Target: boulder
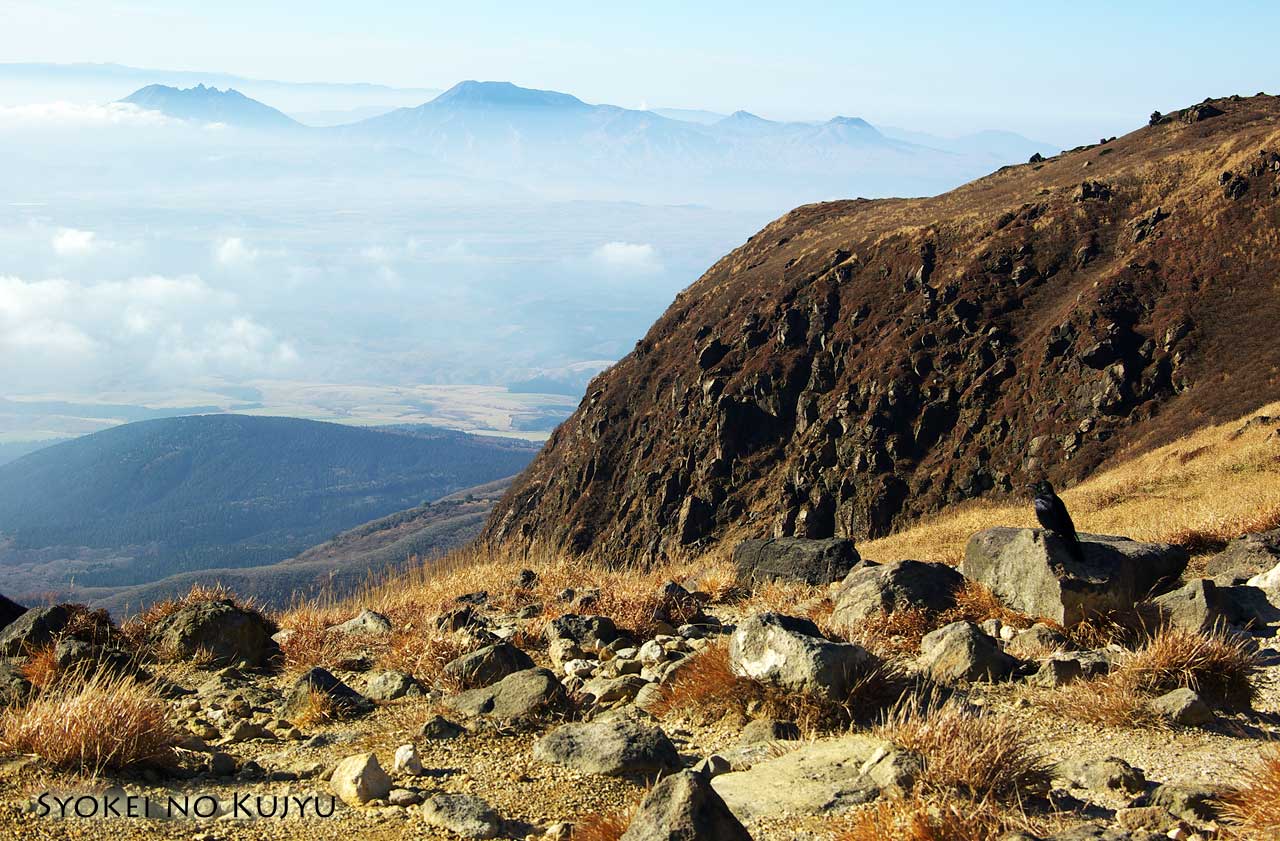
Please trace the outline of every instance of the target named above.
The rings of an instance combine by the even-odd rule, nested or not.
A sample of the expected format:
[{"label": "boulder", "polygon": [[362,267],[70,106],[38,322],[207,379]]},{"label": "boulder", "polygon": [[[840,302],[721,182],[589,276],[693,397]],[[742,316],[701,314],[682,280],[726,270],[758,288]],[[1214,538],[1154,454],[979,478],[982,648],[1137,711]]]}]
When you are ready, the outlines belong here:
[{"label": "boulder", "polygon": [[1052,772],[1053,776],[1067,781],[1074,785],[1094,792],[1119,791],[1135,794],[1143,792],[1146,787],[1146,779],[1141,770],[1133,767],[1123,760],[1115,757],[1100,760],[1084,759],[1066,760],[1055,765]]},{"label": "boulder", "polygon": [[1280,608],[1280,562],[1276,566],[1267,571],[1252,577],[1246,582],[1247,586],[1260,590],[1271,605]]},{"label": "boulder", "polygon": [[180,608],[161,620],[151,632],[151,641],[156,648],[177,659],[187,659],[208,653],[217,664],[231,665],[243,662],[253,667],[266,665],[279,654],[279,647],[271,637],[278,629],[258,612],[241,608],[228,599],[195,603]]},{"label": "boulder", "polygon": [[484,799],[468,794],[445,793],[430,797],[421,805],[421,813],[426,824],[443,829],[462,838],[477,839],[489,839],[497,836],[501,828],[501,819],[495,810]]},{"label": "boulder", "polygon": [[389,701],[407,697],[418,697],[424,694],[423,687],[417,680],[407,673],[392,670],[379,673],[367,681],[364,695],[371,700],[380,701]]},{"label": "boulder", "polygon": [[835,598],[834,621],[850,626],[877,613],[909,608],[940,612],[956,606],[955,593],[964,583],[964,577],[946,564],[905,560],[882,565],[865,565],[854,569],[841,583]]},{"label": "boulder", "polygon": [[1030,628],[1017,632],[1006,647],[1006,651],[1012,655],[1025,659],[1033,659],[1055,652],[1067,649],[1069,645],[1067,638],[1055,628],[1043,623],[1036,623]]},{"label": "boulder", "polygon": [[1195,633],[1205,633],[1220,629],[1228,623],[1227,613],[1232,613],[1212,579],[1197,579],[1187,582],[1184,586],[1155,598],[1152,602],[1158,611],[1161,622],[1173,627]]},{"label": "boulder", "polygon": [[405,744],[398,747],[395,752],[393,762],[393,771],[398,774],[406,774],[412,776],[422,775],[424,769],[416,749],[412,744]]},{"label": "boulder", "polygon": [[15,656],[25,654],[48,645],[53,642],[55,638],[67,625],[73,614],[72,606],[64,604],[32,608],[21,613],[0,632],[0,656]]},{"label": "boulder", "polygon": [[1206,574],[1214,579],[1215,583],[1221,586],[1240,585],[1253,577],[1280,565],[1280,528],[1269,531],[1245,535],[1231,541],[1224,550],[1210,558],[1206,563]]},{"label": "boulder", "polygon": [[838,538],[814,539],[781,537],[779,538],[744,540],[735,547],[732,557],[739,579],[746,582],[777,580],[798,581],[812,585],[823,585],[843,579],[861,560],[852,540]]},{"label": "boulder", "polygon": [[680,761],[676,749],[664,732],[658,727],[623,718],[613,720],[564,724],[540,738],[535,744],[533,754],[535,758],[574,769],[581,772],[614,776],[653,776],[680,768]]},{"label": "boulder", "polygon": [[444,706],[468,717],[484,717],[496,720],[512,722],[524,720],[540,714],[559,711],[567,705],[567,696],[563,686],[553,672],[542,668],[533,668],[511,674],[492,685],[466,691],[444,701]]},{"label": "boulder", "polygon": [[1167,693],[1151,701],[1149,706],[1171,723],[1187,726],[1197,726],[1210,723],[1214,718],[1214,713],[1198,693],[1188,688],[1182,687]]},{"label": "boulder", "polygon": [[[779,815],[829,815],[847,812],[878,798],[884,787],[867,773],[880,766],[882,773],[899,764],[893,757],[901,753],[895,746],[884,740],[864,735],[848,735],[843,737],[812,742],[772,758],[766,756],[746,769],[716,776],[710,783],[739,820],[749,822]],[[890,781],[893,786],[907,790],[912,781],[905,775]]]},{"label": "boulder", "polygon": [[372,711],[374,707],[372,701],[354,690],[323,668],[315,667],[297,678],[289,694],[282,702],[279,713],[282,718],[291,720],[308,711],[312,703],[312,695],[324,696],[328,705],[328,713],[336,718],[345,719],[354,718]]},{"label": "boulder", "polygon": [[1028,680],[1032,685],[1048,688],[1056,688],[1066,685],[1082,678],[1084,673],[1080,659],[1068,656],[1054,656],[1044,661],[1039,670]]},{"label": "boulder", "polygon": [[349,806],[361,806],[371,800],[385,798],[391,790],[392,784],[391,779],[382,768],[373,752],[346,757],[338,763],[330,779],[330,785],[334,793]]},{"label": "boulder", "polygon": [[549,642],[559,639],[569,641],[588,650],[596,649],[608,644],[618,637],[616,626],[610,618],[603,616],[585,616],[577,614],[564,614],[548,623],[544,633]]},{"label": "boulder", "polygon": [[535,663],[526,653],[509,643],[504,642],[485,647],[457,658],[445,665],[444,672],[465,689],[488,686],[516,672],[534,668]]},{"label": "boulder", "polygon": [[456,738],[462,735],[466,731],[461,726],[439,715],[435,715],[424,723],[420,728],[418,734],[421,738],[431,740],[447,740]]},{"label": "boulder", "polygon": [[19,670],[15,664],[5,661],[0,661],[0,709],[23,701],[31,691],[32,687]]},{"label": "boulder", "polygon": [[335,632],[359,635],[382,635],[389,634],[393,627],[389,618],[382,614],[365,608],[360,614],[351,619],[326,629]]},{"label": "boulder", "polygon": [[1084,534],[1079,535],[1085,556],[1083,564],[1073,558],[1066,545],[1054,533],[1041,529],[1000,528],[982,531],[970,537],[961,569],[963,575],[988,587],[1004,604],[1033,616],[1043,617],[1069,627],[1087,618],[1132,609],[1135,603],[1149,596],[1161,582],[1177,579],[1185,567],[1189,556],[1182,548],[1166,544],[1141,543],[1127,538]]},{"label": "boulder", "polygon": [[1019,664],[1018,660],[1003,652],[996,640],[986,634],[972,622],[958,621],[924,635],[918,665],[934,679],[942,683],[952,683],[960,681],[1000,680],[1009,676]]},{"label": "boulder", "polygon": [[741,622],[731,636],[729,648],[730,665],[735,673],[773,684],[791,691],[815,694],[838,700],[846,697],[856,681],[878,665],[877,658],[859,645],[827,640],[811,620],[774,613],[765,613],[749,617]]},{"label": "boulder", "polygon": [[1218,808],[1224,791],[1210,786],[1190,784],[1160,784],[1152,792],[1149,799],[1151,804],[1165,808],[1177,817],[1190,821],[1206,823],[1218,820],[1220,816]]},{"label": "boulder", "polygon": [[688,770],[664,778],[652,788],[638,807],[620,841],[724,841],[750,841],[751,836],[712,787],[706,776]]},{"label": "boulder", "polygon": [[0,629],[1,631],[21,616],[28,609],[0,594]]},{"label": "boulder", "polygon": [[799,740],[801,736],[799,727],[793,722],[767,718],[751,721],[744,727],[737,741],[737,745],[746,745],[764,742],[787,741]]}]

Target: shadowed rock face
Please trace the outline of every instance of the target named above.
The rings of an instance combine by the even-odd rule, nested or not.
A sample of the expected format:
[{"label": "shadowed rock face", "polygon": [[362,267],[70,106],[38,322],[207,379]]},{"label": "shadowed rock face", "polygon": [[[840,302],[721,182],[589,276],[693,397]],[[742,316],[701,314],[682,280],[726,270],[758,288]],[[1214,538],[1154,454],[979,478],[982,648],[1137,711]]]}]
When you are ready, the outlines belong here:
[{"label": "shadowed rock face", "polygon": [[1220,115],[1147,127],[1116,141],[1002,171],[934,199],[832,202],[798,208],[765,228],[684,291],[628,356],[593,381],[581,405],[492,513],[486,535],[499,540],[545,541],[616,562],[654,557],[716,540],[731,528],[747,537],[877,536],[919,515],[967,498],[1010,492],[1040,469],[1058,486],[1070,486],[1119,450],[1141,451],[1210,421],[1233,418],[1279,396],[1272,372],[1280,363],[1280,345],[1267,339],[1280,315],[1273,287],[1280,257],[1269,243],[1277,226],[1280,159],[1269,146],[1280,99],[1215,100]]},{"label": "shadowed rock face", "polygon": [[1035,617],[1048,618],[1068,627],[1087,618],[1130,609],[1137,602],[1151,595],[1159,584],[1176,580],[1188,563],[1188,552],[1176,546],[1138,542],[1122,537],[1079,534],[1085,558],[1083,563],[1073,559],[1066,545],[1054,533],[1039,529],[1000,528],[987,529],[970,537],[961,569],[964,576],[988,587],[1006,605]]}]

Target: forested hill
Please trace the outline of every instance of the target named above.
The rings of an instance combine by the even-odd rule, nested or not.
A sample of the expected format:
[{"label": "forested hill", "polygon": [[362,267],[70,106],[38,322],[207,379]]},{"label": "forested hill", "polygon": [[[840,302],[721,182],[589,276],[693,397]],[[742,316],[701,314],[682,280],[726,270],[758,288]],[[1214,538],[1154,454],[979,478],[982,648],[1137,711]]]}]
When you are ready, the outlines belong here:
[{"label": "forested hill", "polygon": [[205,415],[131,423],[40,450],[0,468],[0,563],[16,573],[65,558],[93,558],[97,562],[66,567],[85,586],[140,583],[185,570],[269,563],[286,558],[355,525],[470,487],[520,472],[538,447],[515,439],[489,438],[420,426],[382,430],[287,418]]}]

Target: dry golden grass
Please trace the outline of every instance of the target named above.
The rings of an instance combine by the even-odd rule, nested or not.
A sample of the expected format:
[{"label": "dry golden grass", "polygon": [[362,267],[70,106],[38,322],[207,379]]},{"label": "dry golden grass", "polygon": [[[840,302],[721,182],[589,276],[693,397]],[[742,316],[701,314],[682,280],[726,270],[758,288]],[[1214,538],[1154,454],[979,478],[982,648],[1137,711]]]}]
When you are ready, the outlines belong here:
[{"label": "dry golden grass", "polygon": [[671,682],[661,687],[663,697],[649,709],[659,718],[676,717],[707,725],[726,718],[771,717],[795,722],[805,735],[846,728],[856,715],[868,716],[897,702],[908,687],[896,672],[887,669],[874,671],[860,678],[845,698],[833,699],[819,695],[788,691],[756,679],[735,674],[732,669],[727,647],[723,643],[712,645],[693,655],[689,663],[678,670]]},{"label": "dry golden grass", "polygon": [[230,600],[246,610],[255,610],[262,613],[252,597],[241,598],[220,582],[212,585],[196,583],[182,596],[162,600],[152,604],[148,608],[126,620],[119,629],[120,638],[125,645],[139,651],[146,651],[163,659],[167,659],[167,652],[152,650],[149,639],[152,630],[168,616],[185,607],[209,601]]},{"label": "dry golden grass", "polygon": [[165,703],[148,688],[128,677],[99,674],[61,682],[22,706],[6,708],[0,715],[0,746],[9,751],[39,755],[52,766],[61,770],[97,774],[105,770],[122,770],[142,764],[169,760],[179,735],[167,717]]},{"label": "dry golden grass", "polygon": [[975,800],[949,794],[917,790],[902,798],[883,798],[848,817],[835,820],[831,837],[835,841],[994,841],[1012,832],[1028,829],[1031,821],[1019,811],[1000,806],[989,799]]},{"label": "dry golden grass", "polygon": [[332,695],[313,688],[308,690],[307,699],[292,717],[291,723],[300,728],[308,728],[328,723],[337,719],[339,711],[337,704]]},{"label": "dry golden grass", "polygon": [[927,789],[961,794],[969,798],[1017,799],[1021,794],[1041,791],[1047,782],[1047,765],[1035,750],[1029,736],[1016,724],[994,715],[973,712],[952,701],[939,704],[931,697],[912,696],[897,705],[873,733],[921,756],[925,765],[920,781]]},{"label": "dry golden grass", "polygon": [[[1135,457],[1117,456],[1114,466],[1061,493],[1080,531],[1124,535],[1143,540],[1178,543],[1194,551],[1212,549],[1241,534],[1280,526],[1280,451],[1268,425],[1259,425],[1235,435],[1251,417],[1280,415],[1280,403],[1273,403],[1237,420],[1203,429],[1175,442]],[[970,535],[992,526],[1034,526],[1033,508],[1024,501],[1004,502],[973,501],[952,507],[892,535],[859,546],[860,553],[881,562],[910,559],[959,563]]]},{"label": "dry golden grass", "polygon": [[37,690],[43,690],[53,685],[58,678],[61,671],[57,663],[54,645],[47,645],[31,653],[28,660],[19,669],[20,674]]},{"label": "dry golden grass", "polygon": [[1246,769],[1240,782],[1233,786],[1222,799],[1222,816],[1246,839],[1272,839],[1280,836],[1280,744],[1267,747],[1254,763]]},{"label": "dry golden grass", "polygon": [[936,614],[920,608],[905,608],[889,612],[879,611],[859,622],[846,632],[845,637],[851,642],[857,643],[883,659],[890,660],[908,658],[918,653],[923,636],[941,625]]},{"label": "dry golden grass", "polygon": [[1129,655],[1120,663],[1113,678],[1146,693],[1159,694],[1185,686],[1216,700],[1244,703],[1252,701],[1258,692],[1257,679],[1261,668],[1259,660],[1246,641],[1219,633],[1201,634],[1175,628],[1164,628],[1157,632],[1143,648]]},{"label": "dry golden grass", "polygon": [[627,830],[635,810],[635,805],[627,808],[617,810],[607,813],[588,816],[575,825],[572,832],[572,841],[618,841]]},{"label": "dry golden grass", "polygon": [[1168,722],[1148,706],[1151,696],[1126,682],[1107,677],[1075,682],[1066,687],[1038,693],[1038,706],[1050,712],[1073,721],[1118,728],[1163,729],[1168,728]]},{"label": "dry golden grass", "polygon": [[980,624],[989,620],[999,620],[1002,624],[1018,629],[1030,628],[1037,620],[1025,614],[1007,607],[999,601],[989,588],[979,582],[967,580],[955,593],[957,606],[941,615],[940,625],[963,620]]}]

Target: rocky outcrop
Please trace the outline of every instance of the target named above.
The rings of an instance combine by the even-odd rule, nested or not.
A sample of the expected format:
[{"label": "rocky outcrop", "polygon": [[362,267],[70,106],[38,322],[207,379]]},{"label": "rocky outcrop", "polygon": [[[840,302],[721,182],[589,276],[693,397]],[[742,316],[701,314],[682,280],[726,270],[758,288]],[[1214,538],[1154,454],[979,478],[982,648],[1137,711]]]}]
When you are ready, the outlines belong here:
[{"label": "rocky outcrop", "polygon": [[1245,535],[1231,541],[1223,551],[1210,558],[1206,563],[1205,571],[1219,586],[1242,585],[1249,579],[1280,565],[1280,528],[1269,531]]},{"label": "rocky outcrop", "polygon": [[844,699],[858,680],[877,666],[877,659],[859,645],[827,640],[811,620],[766,612],[743,620],[731,636],[729,648],[730,665],[735,673],[776,685],[789,691],[817,695],[837,700]]},{"label": "rocky outcrop", "polygon": [[72,605],[60,604],[51,606],[30,609],[21,613],[0,632],[0,656],[12,656],[28,653],[52,643],[59,634],[68,624],[73,614]]},{"label": "rocky outcrop", "polygon": [[535,758],[587,773],[615,776],[653,776],[679,768],[679,757],[673,744],[660,728],[624,718],[612,720],[562,725],[539,739],[535,745],[533,754]]},{"label": "rocky outcrop", "polygon": [[26,610],[26,608],[4,596],[0,594],[0,632],[10,624],[21,616]]},{"label": "rocky outcrop", "polygon": [[852,540],[832,538],[817,540],[798,538],[768,538],[742,541],[734,550],[732,559],[740,579],[746,582],[777,580],[798,581],[813,585],[824,585],[844,578],[861,559]]},{"label": "rocky outcrop", "polygon": [[955,593],[964,584],[964,576],[945,564],[908,560],[882,565],[867,565],[853,570],[841,583],[836,595],[833,621],[850,626],[876,613],[912,608],[935,612],[941,612],[956,606]]},{"label": "rocky outcrop", "polygon": [[[490,515],[489,540],[541,541],[617,563],[672,554],[724,537],[877,537],[914,518],[967,498],[1015,493],[1030,472],[1043,471],[1058,487],[1070,487],[1117,452],[1135,454],[1208,422],[1230,420],[1280,396],[1271,373],[1280,367],[1280,344],[1239,338],[1269,335],[1280,316],[1274,285],[1280,261],[1269,240],[1280,173],[1254,164],[1271,147],[1280,101],[1263,96],[1205,103],[1223,114],[1191,125],[1176,119],[1030,165],[1010,167],[943,195],[920,199],[834,201],[797,208],[764,228],[681,293],[630,354],[592,381],[580,405]],[[1232,359],[1232,377],[1222,378],[1222,359]]]},{"label": "rocky outcrop", "polygon": [[1075,560],[1064,543],[1054,533],[1039,529],[1000,528],[982,530],[969,539],[961,569],[963,575],[988,587],[1004,604],[1033,616],[1046,618],[1068,627],[1085,619],[1131,609],[1135,603],[1150,596],[1159,584],[1176,580],[1189,560],[1185,550],[1170,545],[1142,543],[1121,537],[1079,534],[1086,560],[1082,563]]},{"label": "rocky outcrop", "polygon": [[514,673],[491,685],[463,692],[444,701],[445,706],[464,716],[489,718],[497,721],[517,722],[561,710],[567,704],[567,695],[563,686],[554,673],[542,668],[534,668]]},{"label": "rocky outcrop", "polygon": [[638,807],[620,841],[736,841],[751,841],[751,836],[712,787],[709,780],[703,775],[688,770],[665,778],[652,788]]},{"label": "rocky outcrop", "polygon": [[213,662],[228,665],[243,663],[254,667],[269,664],[279,653],[278,646],[271,636],[277,632],[277,627],[258,612],[240,607],[230,600],[215,600],[183,606],[162,619],[151,632],[151,642],[156,649],[175,659],[187,659],[207,655]]}]

